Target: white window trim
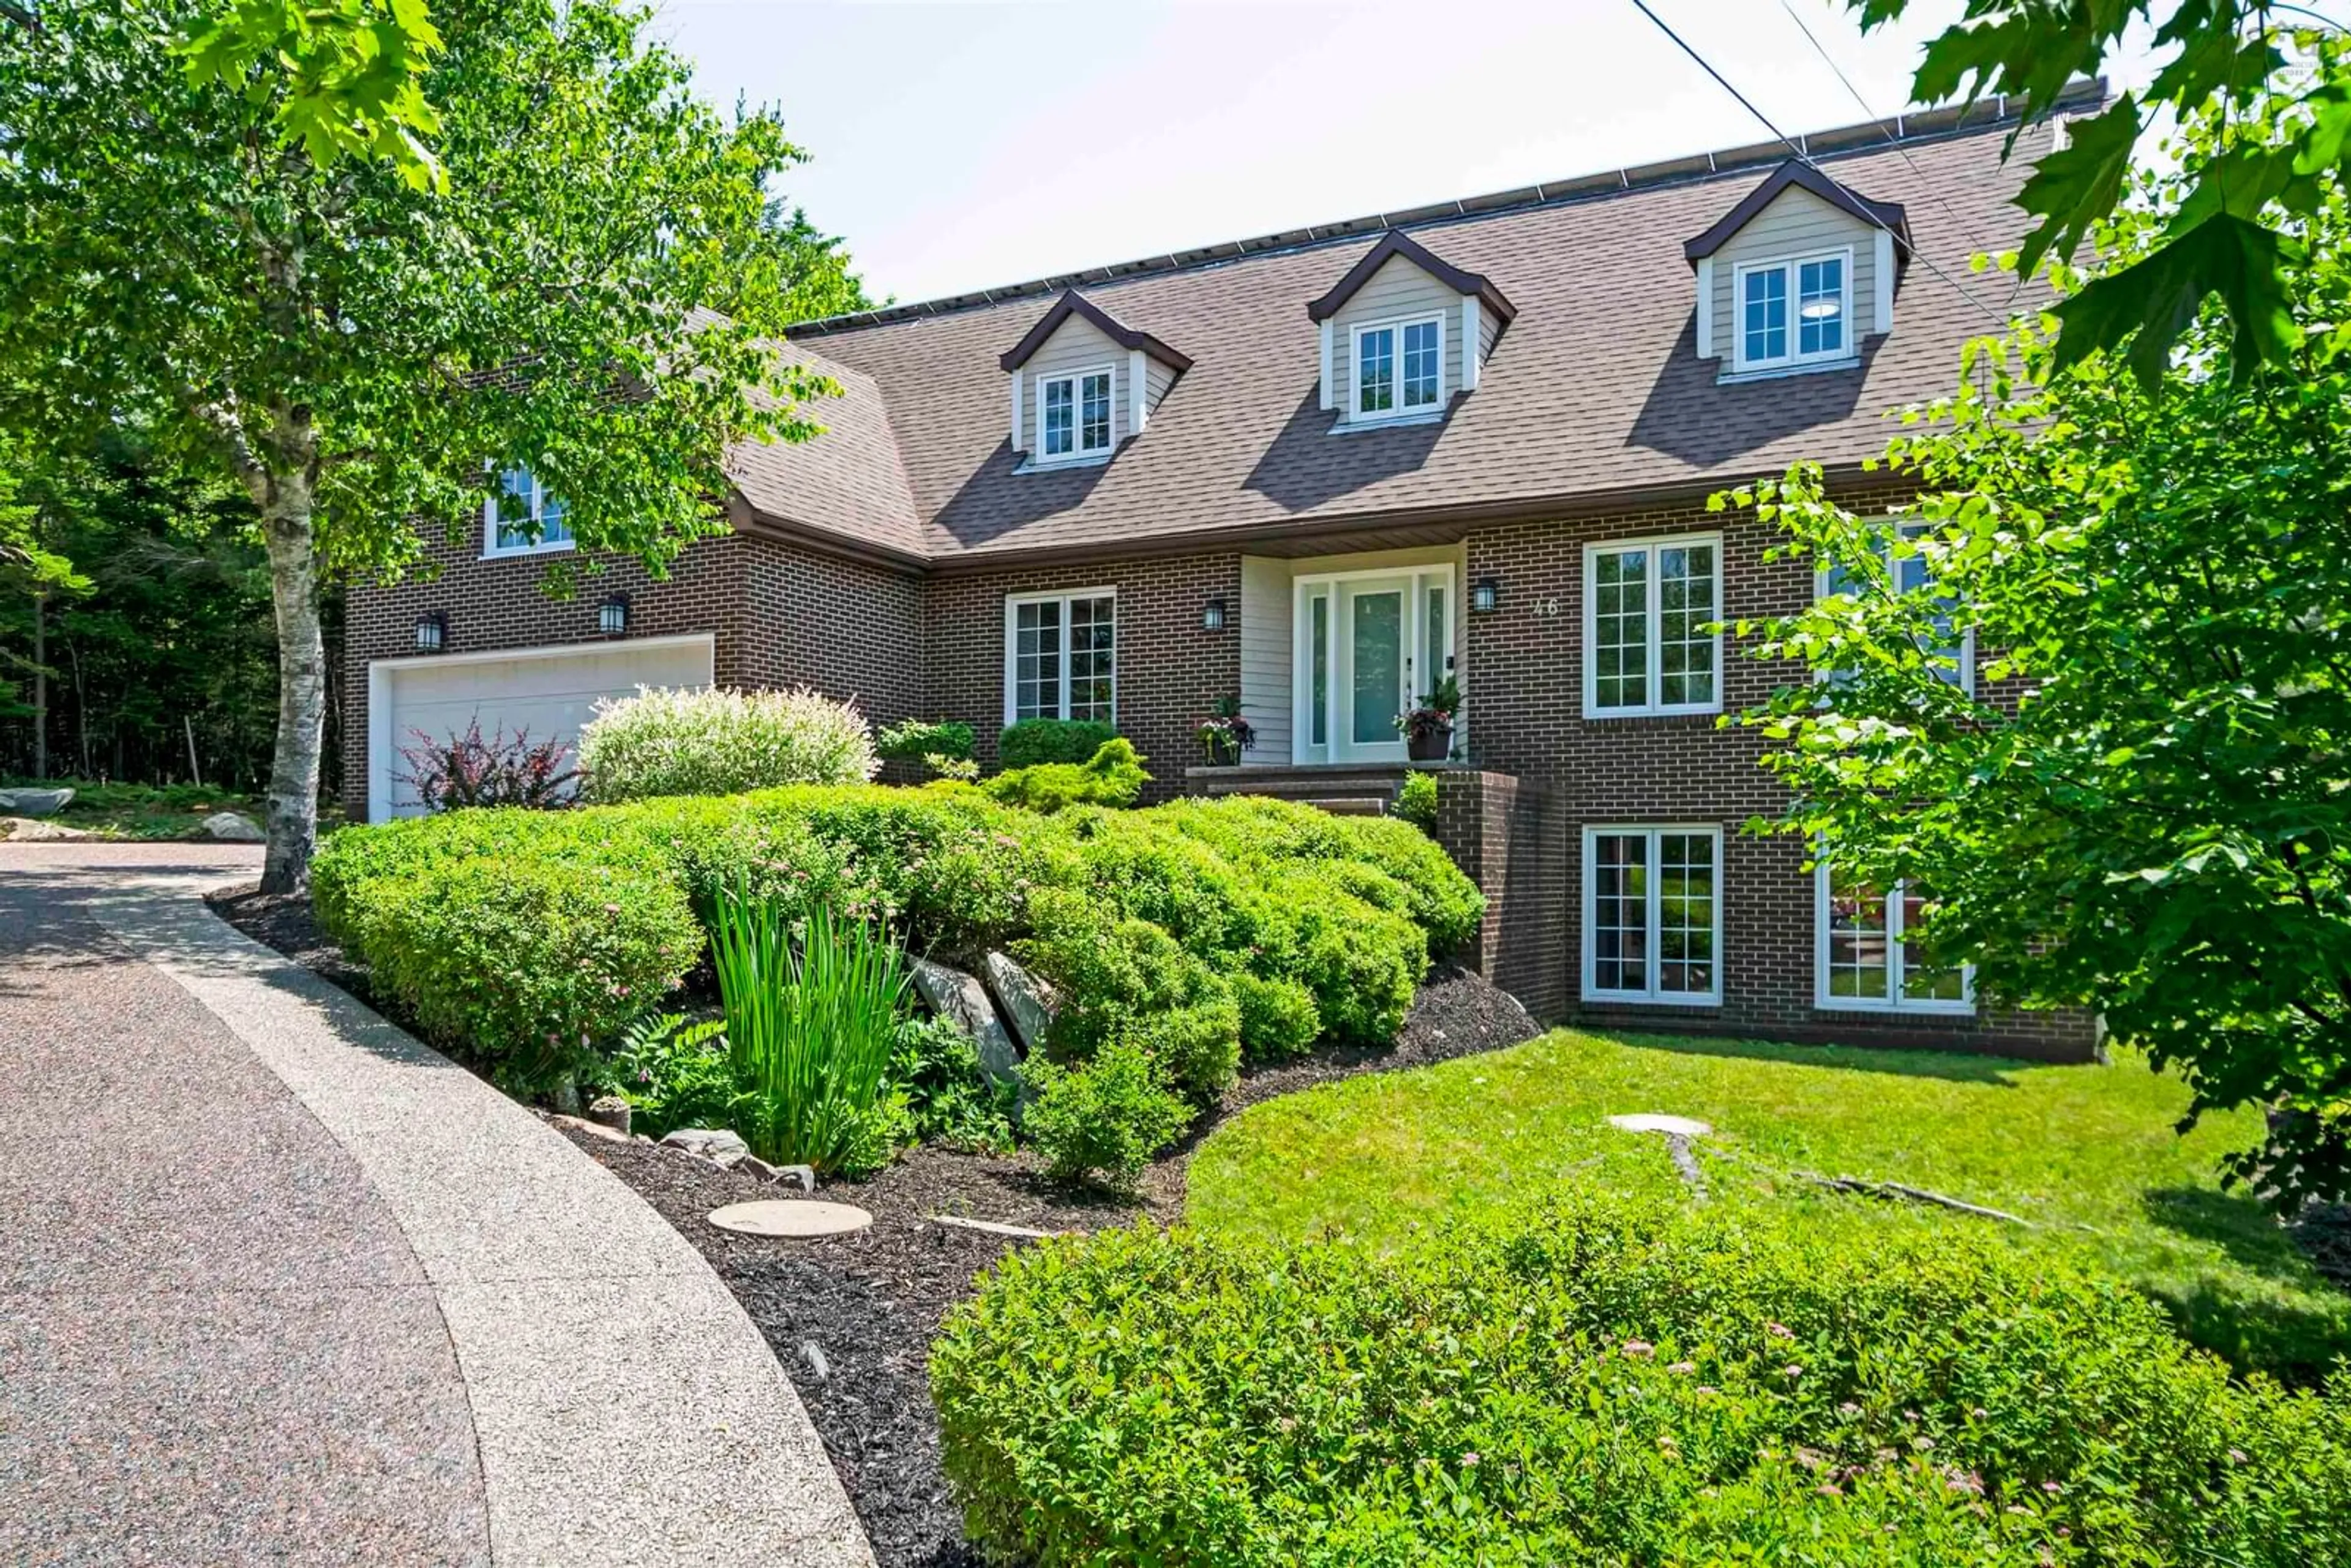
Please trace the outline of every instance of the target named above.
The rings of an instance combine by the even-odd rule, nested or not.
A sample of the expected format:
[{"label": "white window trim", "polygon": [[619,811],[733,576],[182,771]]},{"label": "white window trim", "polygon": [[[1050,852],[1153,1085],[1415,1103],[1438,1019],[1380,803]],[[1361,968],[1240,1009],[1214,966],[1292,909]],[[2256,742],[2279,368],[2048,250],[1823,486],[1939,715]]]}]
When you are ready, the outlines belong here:
[{"label": "white window trim", "polygon": [[1957,1000],[1905,998],[1903,991],[1907,958],[1903,936],[1900,884],[1885,896],[1888,996],[1884,998],[1832,996],[1830,988],[1830,866],[1824,862],[1815,865],[1815,1009],[1970,1018],[1976,1012],[1973,965],[1961,965],[1962,996]]},{"label": "white window trim", "polygon": [[[1440,415],[1447,404],[1447,330],[1442,311],[1354,323],[1350,328],[1348,392],[1345,409],[1348,423],[1371,423],[1410,419],[1426,419]],[[1393,329],[1395,336],[1395,406],[1385,411],[1365,412],[1361,409],[1361,340],[1366,333]],[[1407,408],[1403,405],[1404,374],[1404,332],[1407,326],[1434,325],[1437,330],[1437,384],[1434,402]]]},{"label": "white window trim", "polygon": [[1109,598],[1113,603],[1113,622],[1111,715],[1106,721],[1115,726],[1122,663],[1117,643],[1121,619],[1116,605],[1117,591],[1114,585],[1008,594],[1004,605],[1004,670],[1003,702],[1004,725],[1008,727],[1018,721],[1018,662],[1017,632],[1018,608],[1025,604],[1059,603],[1061,607],[1061,650],[1056,714],[1042,716],[1066,719],[1071,711],[1070,692],[1069,601]]},{"label": "white window trim", "polygon": [[[575,540],[570,538],[551,541],[542,538],[518,545],[502,547],[498,542],[498,507],[503,496],[500,470],[493,468],[490,478],[490,492],[483,501],[484,545],[482,559],[490,559],[566,552],[575,549]],[[528,475],[531,489],[531,517],[534,522],[541,520],[545,498],[542,486],[536,473],[525,467],[523,471]]]},{"label": "white window trim", "polygon": [[[1975,629],[1970,626],[1964,630],[1959,653],[1959,688],[1963,695],[1973,697],[1976,686],[1976,652]],[[1814,598],[1816,602],[1829,596],[1830,570],[1823,565],[1815,571]],[[1936,524],[1894,524],[1904,537],[1914,538],[1933,531]],[[1885,549],[1876,552],[1891,571],[1896,569],[1890,540]],[[1834,671],[1816,671],[1814,682],[1824,682],[1834,678]]]},{"label": "white window trim", "polygon": [[[1033,379],[1033,436],[1029,456],[1032,465],[1040,467],[1101,460],[1110,455],[1117,446],[1117,377],[1115,364],[1105,364],[1039,373]],[[1045,402],[1048,386],[1063,381],[1071,383],[1072,432],[1076,444],[1071,453],[1048,455],[1045,450],[1047,436]],[[1094,375],[1108,377],[1109,429],[1107,442],[1102,446],[1085,447],[1082,402],[1079,382]]]},{"label": "white window trim", "polygon": [[[1731,320],[1733,373],[1848,364],[1858,359],[1859,346],[1855,315],[1853,249],[1850,246],[1737,265],[1734,270]],[[1801,329],[1799,317],[1801,268],[1804,264],[1840,259],[1840,319],[1843,324],[1842,341],[1838,349],[1806,354],[1800,350]],[[1777,271],[1786,275],[1788,354],[1760,359],[1748,357],[1744,309],[1744,285],[1750,275]]]},{"label": "white window trim", "polygon": [[1722,538],[1719,532],[1595,541],[1585,546],[1583,559],[1583,717],[1595,720],[1712,714],[1723,712],[1723,637],[1719,630],[1710,634],[1714,695],[1707,703],[1665,705],[1656,700],[1662,689],[1661,646],[1661,575],[1653,566],[1646,575],[1646,612],[1647,700],[1642,706],[1602,707],[1598,702],[1597,644],[1597,560],[1600,556],[1639,549],[1652,553],[1673,547],[1710,546],[1713,551],[1712,593],[1716,625],[1727,619],[1723,604],[1724,555]]},{"label": "white window trim", "polygon": [[[1580,933],[1582,999],[1587,1002],[1708,1008],[1721,1007],[1725,953],[1723,910],[1724,862],[1722,828],[1717,823],[1593,823],[1583,829],[1583,868]],[[1677,834],[1705,835],[1713,845],[1711,989],[1706,993],[1662,992],[1656,988],[1662,958],[1658,916],[1660,894],[1656,869],[1656,848],[1659,835]],[[1646,834],[1649,848],[1647,880],[1650,890],[1646,911],[1646,988],[1640,992],[1604,990],[1596,985],[1596,876],[1595,841],[1598,836]]]}]

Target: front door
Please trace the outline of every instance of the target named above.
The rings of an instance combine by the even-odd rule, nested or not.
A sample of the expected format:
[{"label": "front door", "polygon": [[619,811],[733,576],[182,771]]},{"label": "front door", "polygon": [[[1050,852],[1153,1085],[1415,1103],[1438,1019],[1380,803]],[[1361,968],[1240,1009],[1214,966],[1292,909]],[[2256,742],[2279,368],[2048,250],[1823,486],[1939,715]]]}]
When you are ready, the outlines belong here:
[{"label": "front door", "polygon": [[1340,706],[1333,727],[1339,746],[1334,760],[1403,761],[1407,750],[1395,721],[1410,705],[1414,643],[1412,577],[1343,580],[1335,584],[1339,607],[1335,690]]}]

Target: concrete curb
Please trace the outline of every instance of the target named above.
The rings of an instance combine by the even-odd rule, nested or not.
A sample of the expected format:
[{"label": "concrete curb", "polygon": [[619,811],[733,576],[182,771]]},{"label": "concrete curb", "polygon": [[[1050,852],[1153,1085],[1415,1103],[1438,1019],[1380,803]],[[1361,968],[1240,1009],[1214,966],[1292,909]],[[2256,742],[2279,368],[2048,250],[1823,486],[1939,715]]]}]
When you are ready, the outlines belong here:
[{"label": "concrete curb", "polygon": [[807,1415],[763,1338],[698,1253],[627,1187],[531,1113],[329,985],[218,920],[198,896],[220,876],[127,867],[70,870],[98,922],[227,1024],[351,1155],[408,1237],[442,1311],[467,1390],[478,1442],[494,1562],[520,1564],[791,1563],[802,1568],[872,1568],[872,1550]]}]

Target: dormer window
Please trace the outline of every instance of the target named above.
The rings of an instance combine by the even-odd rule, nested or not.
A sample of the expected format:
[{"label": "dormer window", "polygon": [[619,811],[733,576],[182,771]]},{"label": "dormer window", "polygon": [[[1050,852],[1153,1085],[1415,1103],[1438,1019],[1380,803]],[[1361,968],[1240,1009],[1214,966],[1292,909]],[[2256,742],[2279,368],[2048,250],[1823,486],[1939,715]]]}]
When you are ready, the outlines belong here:
[{"label": "dormer window", "polygon": [[490,558],[572,549],[575,546],[561,500],[548,496],[535,476],[528,467],[511,466],[497,473],[485,505],[485,558]]},{"label": "dormer window", "polygon": [[1050,462],[1109,453],[1113,446],[1113,369],[1106,367],[1067,374],[1041,375],[1037,379],[1037,428],[1040,434],[1038,461]]},{"label": "dormer window", "polygon": [[1813,256],[1746,264],[1738,267],[1739,333],[1735,366],[1740,371],[1851,359],[1855,351],[1849,332],[1851,251],[1844,250]]},{"label": "dormer window", "polygon": [[1123,444],[1144,434],[1154,412],[1192,361],[1149,333],[1129,328],[1075,291],[1068,291],[998,361],[1011,381],[1009,452],[1027,468],[1108,461]]},{"label": "dormer window", "polygon": [[1441,314],[1415,320],[1361,325],[1353,328],[1353,358],[1356,368],[1354,415],[1360,419],[1373,419],[1434,411],[1443,403],[1444,323]]},{"label": "dormer window", "polygon": [[1489,279],[1454,266],[1400,232],[1389,231],[1369,248],[1325,295],[1309,304],[1308,313],[1321,335],[1320,405],[1337,413],[1332,434],[1390,422],[1428,422],[1444,417],[1455,395],[1476,391],[1484,362],[1516,310]]}]

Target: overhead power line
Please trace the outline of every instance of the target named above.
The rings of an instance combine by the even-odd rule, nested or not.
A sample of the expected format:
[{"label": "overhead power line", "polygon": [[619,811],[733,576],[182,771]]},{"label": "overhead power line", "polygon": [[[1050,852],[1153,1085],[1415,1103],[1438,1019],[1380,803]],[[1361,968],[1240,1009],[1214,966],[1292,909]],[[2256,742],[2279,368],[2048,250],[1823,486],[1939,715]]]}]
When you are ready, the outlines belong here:
[{"label": "overhead power line", "polygon": [[[1798,161],[1841,186],[1834,175],[1821,166],[1800,142],[1782,130],[1687,40],[1658,16],[1645,0],[1631,0],[1633,5],[1783,144]],[[2001,329],[2009,327],[2008,319],[1983,302],[1942,268],[1914,247],[1908,247],[1914,263],[1921,265],[1961,298]],[[1898,241],[1901,237],[1886,223],[1863,209],[1872,225]]]}]

